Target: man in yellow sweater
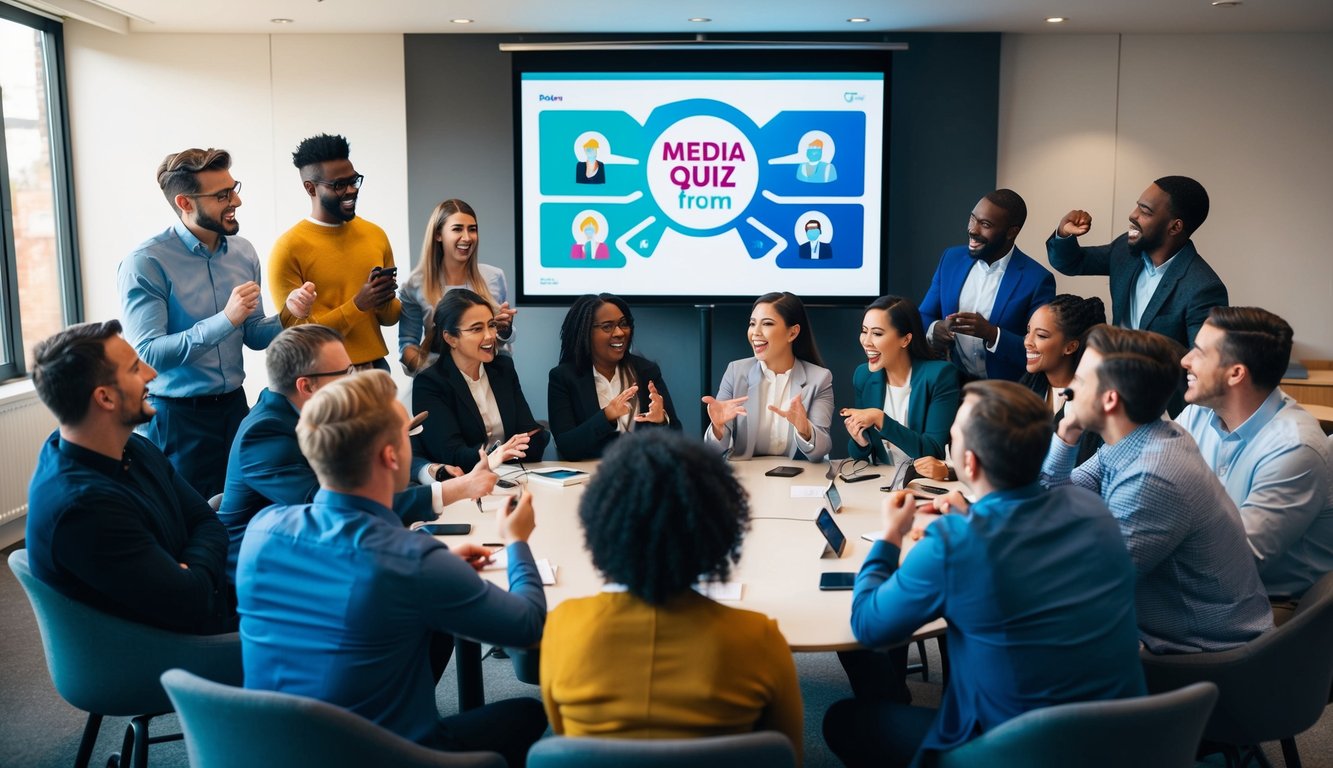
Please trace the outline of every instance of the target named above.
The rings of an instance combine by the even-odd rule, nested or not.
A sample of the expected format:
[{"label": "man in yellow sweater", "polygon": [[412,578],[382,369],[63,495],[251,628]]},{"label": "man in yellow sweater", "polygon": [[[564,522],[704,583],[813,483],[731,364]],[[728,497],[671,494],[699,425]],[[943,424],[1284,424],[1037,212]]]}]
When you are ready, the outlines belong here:
[{"label": "man in yellow sweater", "polygon": [[313,281],[318,294],[308,318],[300,320],[284,309],[280,315],[284,327],[312,321],[341,331],[348,354],[355,365],[390,369],[384,358],[388,351],[379,327],[396,325],[401,311],[392,251],[386,233],[376,225],[356,216],[357,197],[364,178],[349,161],[349,144],[343,136],[322,134],[301,141],[293,155],[293,163],[299,170],[304,188],[311,200],[312,212],[276,240],[269,262],[270,287],[281,306],[290,290]]}]

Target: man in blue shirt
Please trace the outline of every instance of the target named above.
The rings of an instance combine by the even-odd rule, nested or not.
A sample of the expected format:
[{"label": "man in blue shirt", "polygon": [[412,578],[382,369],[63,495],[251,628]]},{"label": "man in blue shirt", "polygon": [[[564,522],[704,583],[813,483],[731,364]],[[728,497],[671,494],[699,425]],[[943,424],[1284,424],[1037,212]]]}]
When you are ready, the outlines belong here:
[{"label": "man in blue shirt", "polygon": [[1024,337],[1031,313],[1055,297],[1055,281],[1050,272],[1016,247],[1015,242],[1027,218],[1026,202],[1014,190],[998,189],[981,198],[968,217],[968,245],[952,247],[944,251],[920,308],[928,340],[933,348],[946,351],[965,376],[965,380],[994,378],[1018,381],[1025,373]]},{"label": "man in blue shirt", "polygon": [[1194,346],[1181,362],[1187,373],[1186,407],[1176,420],[1192,435],[1209,467],[1216,473],[1238,509],[1278,624],[1290,617],[1300,596],[1321,576],[1333,570],[1333,484],[1329,443],[1317,420],[1277,387],[1289,364],[1293,332],[1287,321],[1264,309],[1248,307],[1214,307],[1195,338]]},{"label": "man in blue shirt", "polygon": [[[222,491],[229,445],[248,409],[243,388],[242,344],[252,349],[264,349],[283,327],[277,315],[265,319],[261,305],[260,270],[256,251],[247,240],[237,237],[240,184],[230,174],[231,157],[225,150],[192,148],[166,156],[157,169],[158,184],[179,218],[176,224],[138,246],[118,267],[118,287],[124,311],[126,334],[143,360],[161,372],[150,392],[158,414],[142,432],[164,452],[181,475],[206,498]],[[303,318],[315,299],[314,284],[306,283],[287,296],[287,310]]]},{"label": "man in blue shirt", "polygon": [[935,508],[949,513],[931,523],[899,567],[903,538],[912,528],[918,505],[908,492],[893,494],[884,501],[885,532],[871,549],[855,582],[851,622],[857,641],[870,648],[903,643],[923,624],[940,617],[946,618],[952,673],[938,712],[893,702],[850,699],[835,704],[823,719],[826,742],[847,766],[904,766],[919,752],[950,750],[1028,710],[1069,702],[1114,699],[1145,694],[1135,624],[1133,567],[1113,518],[1097,496],[1080,488],[1045,489],[1037,482],[1043,453],[1051,434],[1049,409],[1034,393],[1011,381],[970,382],[950,432],[956,471],[978,499],[970,505],[957,491],[933,503]]},{"label": "man in blue shirt", "polygon": [[[1041,474],[1048,487],[1073,484],[1099,493],[1119,524],[1138,576],[1135,595],[1141,642],[1154,654],[1225,650],[1244,644],[1273,626],[1272,616],[1236,506],[1205,463],[1194,440],[1177,424],[1160,418],[1175,389],[1182,350],[1171,340],[1158,334],[1103,325],[1092,329],[1072,383],[1072,401],[1051,443]],[[1074,469],[1078,438],[1086,428],[1100,434],[1106,443],[1088,460]]]},{"label": "man in blue shirt", "polygon": [[492,552],[475,544],[460,544],[450,550],[430,535],[406,529],[391,508],[395,494],[407,486],[412,460],[408,416],[389,374],[377,370],[353,374],[325,386],[303,406],[297,428],[298,442],[322,484],[311,504],[267,507],[249,523],[239,554],[237,582],[246,687],[311,696],[348,709],[418,743],[448,750],[491,750],[503,753],[511,766],[522,766],[527,749],[546,730],[546,718],[538,699],[513,698],[443,719],[438,718],[428,652],[431,635],[445,631],[504,646],[530,647],[540,641],[546,610],[543,588],[527,541],[535,525],[530,494],[525,493],[515,509],[497,514],[501,539],[507,543],[508,593],[477,576]]},{"label": "man in blue shirt", "polygon": [[[1160,177],[1142,193],[1129,217],[1129,230],[1105,246],[1080,246],[1077,238],[1089,232],[1093,222],[1087,211],[1073,210],[1065,215],[1046,244],[1051,267],[1066,275],[1109,275],[1113,326],[1152,331],[1169,337],[1188,349],[1211,308],[1229,303],[1225,285],[1196,249],[1190,237],[1205,222],[1210,208],[1207,192],[1195,179],[1182,176]],[[1178,393],[1168,402],[1170,413],[1177,414],[1183,406],[1183,382],[1177,381]]]},{"label": "man in blue shirt", "polygon": [[227,533],[206,502],[179,476],[159,450],[133,430],[155,414],[145,394],[156,374],[121,336],[119,321],[73,325],[34,346],[33,382],[40,398],[61,424],[43,445],[29,490],[26,543],[34,576],[66,595],[113,615],[178,632],[209,634],[233,631],[237,622],[225,573]]}]

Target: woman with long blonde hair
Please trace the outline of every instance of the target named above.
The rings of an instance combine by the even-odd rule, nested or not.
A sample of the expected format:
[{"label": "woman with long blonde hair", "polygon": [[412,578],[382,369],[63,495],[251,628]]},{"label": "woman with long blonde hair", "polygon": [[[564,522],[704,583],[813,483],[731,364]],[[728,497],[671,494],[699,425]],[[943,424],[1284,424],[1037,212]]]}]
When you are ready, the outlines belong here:
[{"label": "woman with long blonde hair", "polygon": [[462,287],[472,290],[490,303],[495,313],[500,354],[510,354],[514,337],[512,321],[516,311],[510,307],[506,277],[502,269],[477,261],[479,235],[475,211],[467,202],[457,199],[447,199],[436,206],[428,222],[422,244],[420,256],[409,278],[399,291],[403,309],[399,322],[400,360],[409,376],[433,363],[436,355],[429,350],[429,340],[439,335],[432,321],[433,310],[448,289]]}]

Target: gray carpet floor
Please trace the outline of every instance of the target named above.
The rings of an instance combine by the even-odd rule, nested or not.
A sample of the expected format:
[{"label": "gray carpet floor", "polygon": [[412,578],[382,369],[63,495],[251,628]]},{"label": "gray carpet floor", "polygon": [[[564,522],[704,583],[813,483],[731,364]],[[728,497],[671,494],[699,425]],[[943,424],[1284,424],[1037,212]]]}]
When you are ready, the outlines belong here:
[{"label": "gray carpet floor", "polygon": [[[7,567],[0,567],[0,768],[51,768],[72,766],[86,716],[59,699],[48,676],[35,619],[23,591]],[[805,765],[814,768],[841,766],[825,747],[819,730],[823,714],[833,702],[850,695],[846,679],[833,653],[816,653],[796,655],[806,715],[805,732]],[[1333,706],[1314,727],[1296,739],[1305,768],[1333,768]],[[510,662],[491,658],[483,662],[488,701],[515,696],[539,697],[537,687],[515,681]],[[104,722],[91,765],[103,766],[109,754],[119,750],[127,718],[107,718]],[[909,683],[917,704],[937,705],[941,689],[934,643],[927,643],[932,680],[923,683],[916,674]],[[181,741],[152,746],[149,765],[155,768],[183,768],[189,764]],[[448,715],[457,711],[457,686],[452,663],[436,693],[440,714]],[[150,734],[177,732],[178,726],[173,715],[154,720]],[[1275,766],[1284,765],[1279,747],[1274,743],[1265,750]]]}]

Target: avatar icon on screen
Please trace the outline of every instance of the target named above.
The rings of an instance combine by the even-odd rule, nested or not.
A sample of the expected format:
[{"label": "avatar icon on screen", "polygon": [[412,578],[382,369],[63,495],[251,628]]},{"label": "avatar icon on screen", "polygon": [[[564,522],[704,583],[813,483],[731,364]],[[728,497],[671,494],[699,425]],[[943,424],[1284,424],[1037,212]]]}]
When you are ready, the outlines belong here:
[{"label": "avatar icon on screen", "polygon": [[[835,166],[830,162],[823,160],[824,154],[824,142],[820,139],[814,139],[806,147],[805,152],[806,162],[797,164],[796,177],[798,181],[809,183],[828,183],[837,180],[837,172]],[[832,151],[827,154],[831,160]]]},{"label": "avatar icon on screen", "polygon": [[595,139],[590,139],[582,145],[583,158],[576,163],[575,182],[579,184],[605,184],[605,165],[596,159],[600,148],[599,142]]},{"label": "avatar icon on screen", "polygon": [[604,241],[605,237],[599,237],[599,230],[598,223],[593,216],[588,216],[579,223],[579,228],[582,234],[582,242],[575,242],[570,251],[570,258],[577,260],[604,260],[609,258],[609,250]]},{"label": "avatar icon on screen", "polygon": [[833,250],[831,244],[827,242],[821,242],[823,231],[821,222],[816,219],[809,219],[804,226],[806,241],[800,244],[798,250],[800,259],[825,260],[833,258]]}]

